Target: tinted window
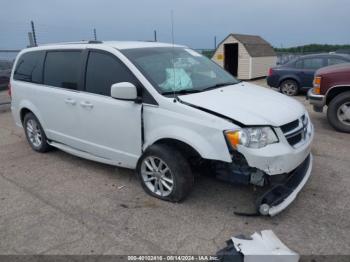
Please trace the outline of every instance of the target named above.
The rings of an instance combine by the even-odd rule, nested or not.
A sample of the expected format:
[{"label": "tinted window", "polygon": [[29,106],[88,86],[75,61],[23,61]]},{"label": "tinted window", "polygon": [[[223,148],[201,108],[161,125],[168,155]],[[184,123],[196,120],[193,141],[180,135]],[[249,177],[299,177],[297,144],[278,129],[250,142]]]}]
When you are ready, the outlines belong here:
[{"label": "tinted window", "polygon": [[44,78],[44,84],[59,87],[76,90],[78,87],[78,83],[80,68],[80,51],[53,51],[47,53],[45,61]]},{"label": "tinted window", "polygon": [[300,60],[295,63],[295,67],[300,69],[303,68],[303,60]]},{"label": "tinted window", "polygon": [[347,63],[347,61],[337,58],[329,58],[328,61],[328,65],[334,65],[343,63]]},{"label": "tinted window", "polygon": [[14,79],[24,81],[36,83],[41,83],[42,79],[42,63],[44,56],[44,52],[36,51],[38,52],[31,52],[23,54],[19,59],[16,66],[14,74]]},{"label": "tinted window", "polygon": [[134,77],[124,64],[111,54],[107,54],[98,52],[90,52],[87,65],[86,78],[86,91],[92,93],[110,96],[111,85],[115,83],[124,82],[130,82],[136,85],[136,81]]},{"label": "tinted window", "polygon": [[305,69],[318,69],[322,67],[323,67],[323,59],[321,58],[311,58],[309,59],[304,59],[303,64]]},{"label": "tinted window", "polygon": [[12,67],[12,62],[8,61],[0,61],[0,70],[4,70],[11,69]]}]

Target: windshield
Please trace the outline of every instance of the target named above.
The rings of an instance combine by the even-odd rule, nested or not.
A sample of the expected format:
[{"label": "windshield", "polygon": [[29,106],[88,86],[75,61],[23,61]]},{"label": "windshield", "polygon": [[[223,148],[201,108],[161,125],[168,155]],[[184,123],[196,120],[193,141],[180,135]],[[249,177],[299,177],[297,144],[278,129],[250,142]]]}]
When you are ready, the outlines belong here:
[{"label": "windshield", "polygon": [[190,49],[180,48],[156,47],[158,48],[142,48],[121,50],[121,52],[129,58],[155,87],[159,92],[165,95],[175,93],[182,93],[180,94],[199,92],[222,86],[239,83],[236,79],[216,64],[209,59]]}]

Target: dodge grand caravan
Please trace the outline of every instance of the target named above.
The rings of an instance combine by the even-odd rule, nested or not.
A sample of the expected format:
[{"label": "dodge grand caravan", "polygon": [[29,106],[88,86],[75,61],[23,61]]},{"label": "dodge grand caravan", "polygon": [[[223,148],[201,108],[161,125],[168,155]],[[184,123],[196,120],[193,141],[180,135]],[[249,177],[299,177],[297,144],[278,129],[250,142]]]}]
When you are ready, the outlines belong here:
[{"label": "dodge grand caravan", "polygon": [[16,124],[23,127],[30,146],[37,152],[45,152],[54,147],[83,158],[117,166],[135,169],[146,192],[155,197],[165,200],[177,202],[185,198],[194,184],[193,166],[204,163],[220,178],[230,181],[259,186],[264,189],[257,202],[256,213],[273,216],[285,209],[302,189],[311,174],[312,164],[311,145],[313,138],[313,126],[304,107],[296,101],[283,95],[249,83],[240,82],[213,62],[196,52],[184,46],[145,42],[78,42],[35,47],[22,50],[16,59],[9,90],[12,96],[12,111]]}]

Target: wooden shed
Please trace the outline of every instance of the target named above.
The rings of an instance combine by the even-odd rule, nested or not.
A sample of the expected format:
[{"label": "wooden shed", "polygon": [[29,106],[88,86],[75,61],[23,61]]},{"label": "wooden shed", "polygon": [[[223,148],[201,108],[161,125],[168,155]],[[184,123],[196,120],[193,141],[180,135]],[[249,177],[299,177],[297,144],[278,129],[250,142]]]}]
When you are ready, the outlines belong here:
[{"label": "wooden shed", "polygon": [[267,76],[269,68],[275,66],[277,61],[277,57],[273,48],[269,43],[259,36],[238,34],[230,34],[220,43],[214,53],[212,60],[224,68],[239,79],[246,80]]}]

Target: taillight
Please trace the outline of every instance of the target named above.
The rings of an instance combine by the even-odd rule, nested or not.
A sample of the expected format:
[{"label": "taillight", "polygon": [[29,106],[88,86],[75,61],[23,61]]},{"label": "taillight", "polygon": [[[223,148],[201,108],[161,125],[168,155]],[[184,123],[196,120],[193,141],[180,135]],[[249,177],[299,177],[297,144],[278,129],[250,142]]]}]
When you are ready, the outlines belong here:
[{"label": "taillight", "polygon": [[269,68],[268,76],[274,75],[273,74],[273,69],[271,68]]},{"label": "taillight", "polygon": [[9,81],[8,86],[8,94],[11,98],[12,92],[11,87],[11,83]]}]

